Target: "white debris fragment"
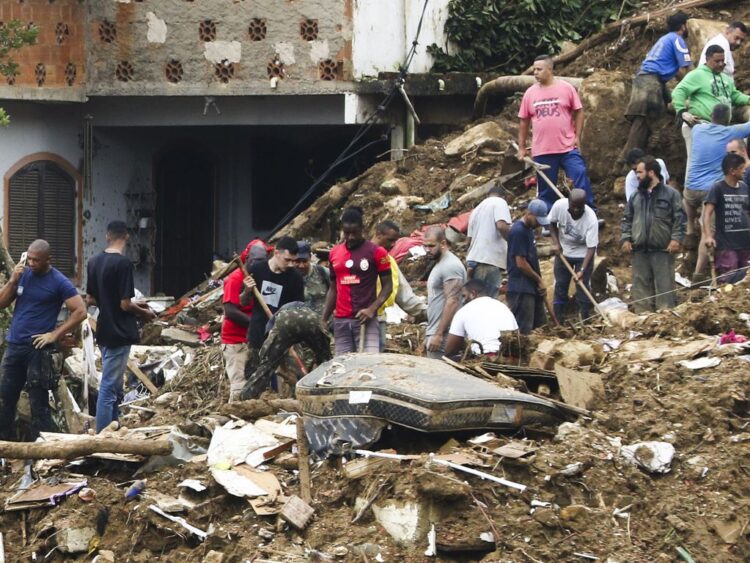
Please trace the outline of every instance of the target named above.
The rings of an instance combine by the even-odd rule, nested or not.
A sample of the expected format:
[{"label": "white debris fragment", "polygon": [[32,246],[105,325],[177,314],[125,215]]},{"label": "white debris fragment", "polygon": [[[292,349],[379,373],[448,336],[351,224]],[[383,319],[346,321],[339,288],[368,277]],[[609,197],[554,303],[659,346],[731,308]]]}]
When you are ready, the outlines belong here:
[{"label": "white debris fragment", "polygon": [[620,450],[621,455],[629,462],[642,468],[651,473],[666,473],[670,471],[671,467],[671,462],[675,453],[675,449],[673,445],[666,442],[649,441],[651,442],[642,442],[624,446]]}]

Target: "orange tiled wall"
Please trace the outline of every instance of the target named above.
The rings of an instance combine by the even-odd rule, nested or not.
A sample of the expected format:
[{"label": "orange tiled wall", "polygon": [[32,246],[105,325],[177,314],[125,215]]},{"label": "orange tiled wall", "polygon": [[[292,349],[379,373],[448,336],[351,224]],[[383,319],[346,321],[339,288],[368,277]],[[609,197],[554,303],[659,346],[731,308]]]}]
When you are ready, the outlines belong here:
[{"label": "orange tiled wall", "polygon": [[36,44],[11,53],[11,58],[19,64],[19,74],[14,78],[0,78],[15,87],[56,88],[81,87],[85,82],[84,62],[85,58],[85,4],[77,0],[0,0],[0,23],[18,19],[26,24],[32,23],[38,27],[39,33]]}]

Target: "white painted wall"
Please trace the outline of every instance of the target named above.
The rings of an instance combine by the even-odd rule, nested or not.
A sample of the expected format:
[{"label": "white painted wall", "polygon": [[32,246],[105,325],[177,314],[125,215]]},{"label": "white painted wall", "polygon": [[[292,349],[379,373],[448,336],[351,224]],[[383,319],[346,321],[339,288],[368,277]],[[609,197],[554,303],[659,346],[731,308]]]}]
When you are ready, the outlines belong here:
[{"label": "white painted wall", "polygon": [[[353,39],[352,47],[353,71],[355,79],[377,76],[379,72],[396,72],[405,59],[415,37],[418,24],[424,4],[424,0],[354,0],[352,31]],[[444,32],[444,27],[448,14],[449,0],[429,0],[425,14],[416,54],[409,69],[413,73],[425,73],[431,69],[433,62],[432,58],[426,51],[427,46],[433,43],[443,46],[448,42]]]}]

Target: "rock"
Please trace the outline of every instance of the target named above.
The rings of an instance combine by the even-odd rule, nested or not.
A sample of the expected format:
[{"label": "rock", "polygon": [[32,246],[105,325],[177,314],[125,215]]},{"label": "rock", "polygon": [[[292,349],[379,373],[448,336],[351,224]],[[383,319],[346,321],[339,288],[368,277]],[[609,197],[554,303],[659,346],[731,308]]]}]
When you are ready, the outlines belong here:
[{"label": "rock", "polygon": [[618,71],[598,71],[583,81],[579,93],[584,109],[585,123],[581,142],[583,155],[587,162],[590,179],[594,183],[605,180],[612,172],[621,172],[614,167],[622,167],[621,156],[623,140],[627,138],[629,131],[629,123],[623,116],[629,100],[631,76]]},{"label": "rock", "polygon": [[211,550],[203,557],[202,563],[221,563],[224,559],[224,554],[215,550]]},{"label": "rock", "polygon": [[[718,34],[723,32],[727,25],[727,23],[719,21],[694,18],[690,18],[687,23],[689,33],[687,42],[694,64],[697,66],[702,51],[707,41]],[[735,67],[738,67],[737,50],[733,54],[735,61]]]},{"label": "rock", "polygon": [[115,557],[114,552],[107,550],[98,550],[97,556],[92,560],[92,563],[115,563]]},{"label": "rock", "polygon": [[553,528],[558,528],[559,520],[553,509],[549,508],[539,508],[534,511],[532,518],[541,524],[546,527]]},{"label": "rock", "polygon": [[461,135],[447,144],[444,151],[446,156],[459,156],[467,152],[481,148],[489,148],[497,150],[501,149],[501,142],[510,138],[510,135],[504,131],[496,122],[489,121],[470,128]]},{"label": "rock", "polygon": [[422,495],[439,500],[452,501],[469,497],[471,493],[471,488],[468,483],[458,481],[450,476],[446,475],[444,476],[436,472],[418,474],[417,480],[417,489]]},{"label": "rock", "polygon": [[625,178],[626,177],[622,176],[615,179],[613,186],[613,194],[619,199],[624,200],[626,199],[625,182]]},{"label": "rock", "polygon": [[193,345],[197,346],[200,342],[198,335],[188,331],[174,327],[170,327],[162,330],[161,336],[164,341],[171,343],[180,343],[193,346]]},{"label": "rock", "polygon": [[687,523],[676,515],[669,515],[664,519],[677,531],[683,533],[690,532],[690,527]]},{"label": "rock", "polygon": [[267,540],[271,540],[275,537],[275,533],[272,531],[265,528],[260,528],[258,531],[258,535],[263,539]]},{"label": "rock", "polygon": [[547,370],[554,370],[555,364],[559,362],[562,366],[573,369],[599,364],[604,357],[604,351],[602,345],[596,342],[566,340],[558,339],[549,339],[540,342],[530,358],[530,366]]},{"label": "rock", "polygon": [[405,211],[412,205],[424,203],[424,199],[417,196],[398,196],[386,201],[384,205],[392,211],[397,212]]},{"label": "rock", "polygon": [[171,406],[176,403],[180,396],[180,393],[174,391],[161,394],[154,399],[154,404],[161,406]]},{"label": "rock", "polygon": [[89,543],[96,534],[96,530],[92,527],[70,527],[58,522],[56,526],[59,531],[56,537],[57,539],[58,548],[61,552],[70,554],[87,552],[89,549]]},{"label": "rock", "polygon": [[348,555],[349,551],[345,546],[341,545],[339,546],[335,546],[332,551],[332,552],[335,557],[342,558],[346,557]]},{"label": "rock", "polygon": [[570,505],[565,507],[560,510],[560,519],[564,522],[568,522],[580,520],[586,517],[591,511],[591,509],[583,505]]},{"label": "rock", "polygon": [[380,192],[384,195],[390,196],[391,195],[405,195],[409,193],[409,187],[405,180],[396,177],[385,180],[380,186]]},{"label": "rock", "polygon": [[583,435],[587,431],[577,423],[568,422],[564,422],[559,425],[555,438],[556,441],[565,441],[569,439],[574,437]]}]

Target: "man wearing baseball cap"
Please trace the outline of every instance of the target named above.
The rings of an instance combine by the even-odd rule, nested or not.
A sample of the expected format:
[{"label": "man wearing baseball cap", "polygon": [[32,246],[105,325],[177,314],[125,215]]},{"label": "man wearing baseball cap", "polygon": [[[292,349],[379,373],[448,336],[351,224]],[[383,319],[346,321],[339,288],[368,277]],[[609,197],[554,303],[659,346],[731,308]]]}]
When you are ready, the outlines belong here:
[{"label": "man wearing baseball cap", "polygon": [[534,329],[546,323],[544,296],[546,292],[540,269],[534,234],[536,228],[549,225],[547,206],[541,199],[534,199],[529,204],[521,219],[513,223],[508,236],[508,275],[507,298],[508,304],[517,321],[521,334],[528,334]]}]

